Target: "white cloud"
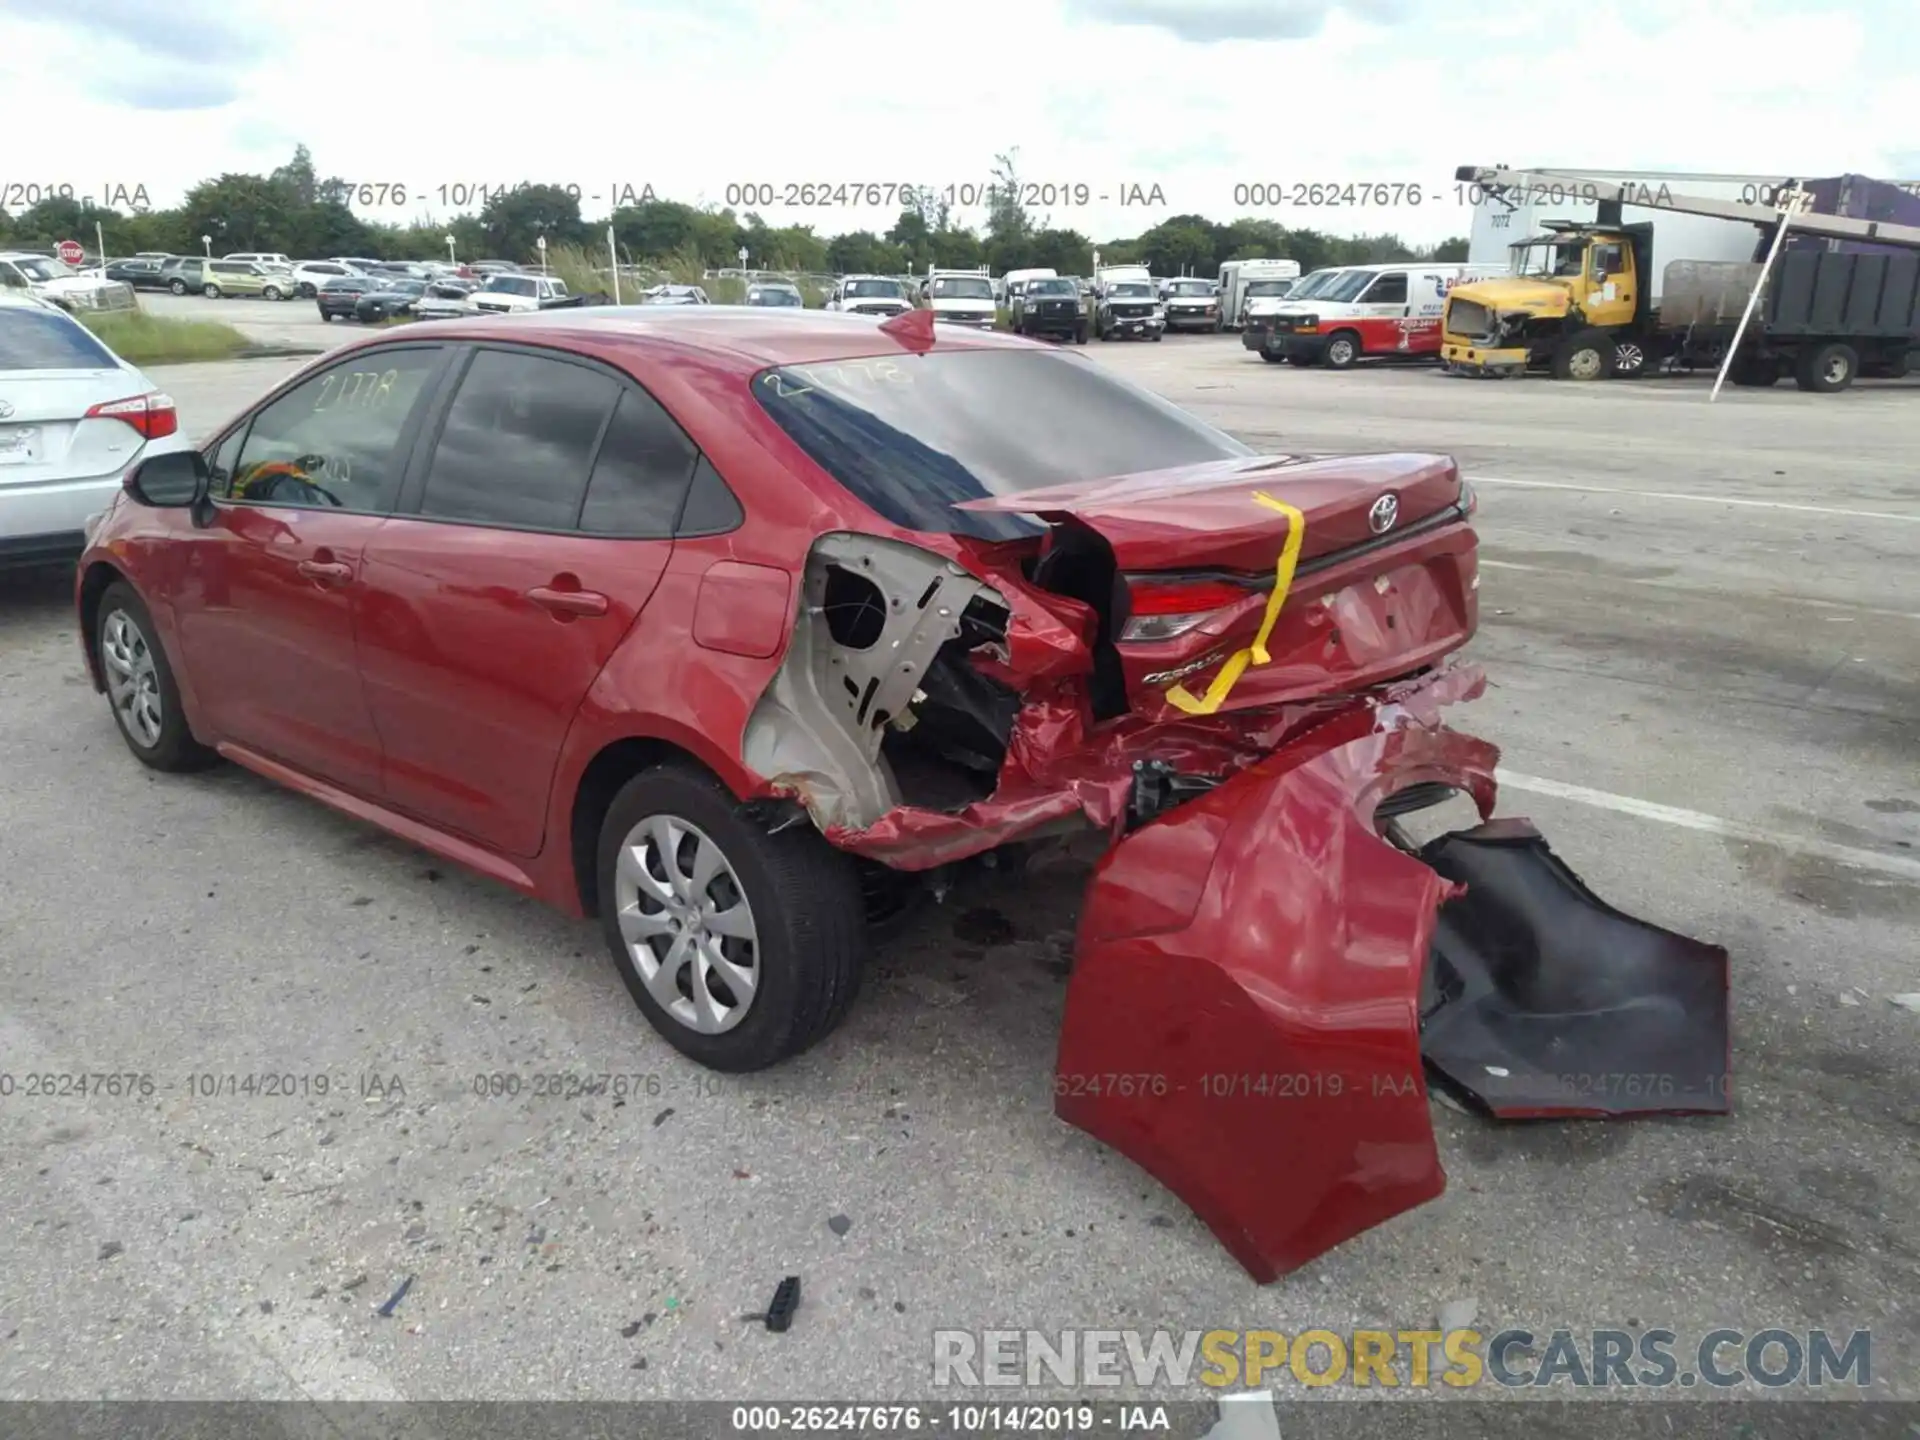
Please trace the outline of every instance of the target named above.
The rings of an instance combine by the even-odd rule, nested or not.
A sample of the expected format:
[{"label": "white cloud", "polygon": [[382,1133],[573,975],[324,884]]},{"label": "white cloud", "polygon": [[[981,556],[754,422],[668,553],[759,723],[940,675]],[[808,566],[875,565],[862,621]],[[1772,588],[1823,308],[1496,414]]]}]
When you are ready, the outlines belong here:
[{"label": "white cloud", "polygon": [[[1176,212],[1235,217],[1235,186],[1253,182],[1415,182],[1427,198],[1417,209],[1268,209],[1272,219],[1344,232],[1390,229],[1423,242],[1466,231],[1469,217],[1451,198],[1457,165],[1495,163],[1751,173],[1890,173],[1920,158],[1920,114],[1910,102],[1920,13],[1909,1],[1615,0],[1603,12],[1523,0],[1418,5],[1376,0],[988,0],[957,10],[895,0],[573,0],[561,7],[469,0],[456,15],[427,0],[336,0],[321,11],[289,0],[254,0],[242,30],[219,23],[234,7],[173,0],[161,25],[135,0],[0,0],[0,184],[71,183],[82,194],[141,184],[159,205],[220,170],[268,170],[304,140],[322,173],[405,186],[409,202],[377,218],[442,215],[473,187],[542,179],[579,184],[590,217],[624,187],[717,204],[740,182],[984,184],[996,153],[1016,146],[1025,179],[1088,188],[1093,204],[1052,207],[1052,219],[1102,238],[1134,233]],[[893,210],[760,207],[769,223],[812,223],[823,232],[890,224]],[[1164,208],[1122,207],[1121,194],[1158,185]]]}]

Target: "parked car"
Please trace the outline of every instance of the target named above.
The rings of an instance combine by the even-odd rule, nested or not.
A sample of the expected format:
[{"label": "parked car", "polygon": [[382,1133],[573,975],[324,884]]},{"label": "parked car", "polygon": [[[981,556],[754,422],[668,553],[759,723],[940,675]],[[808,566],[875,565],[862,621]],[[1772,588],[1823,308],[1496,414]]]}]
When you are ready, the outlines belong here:
[{"label": "parked car", "polygon": [[207,276],[206,266],[211,262],[199,256],[177,257],[162,262],[161,275],[167,289],[176,295],[199,294],[203,292]]},{"label": "parked car", "polygon": [[231,261],[246,264],[258,264],[287,271],[294,269],[294,262],[287,256],[278,252],[234,252],[221,257],[224,261]]},{"label": "parked car", "polygon": [[164,258],[136,257],[108,262],[99,272],[103,278],[128,285],[137,290],[166,290],[169,282],[163,272]]},{"label": "parked car", "polygon": [[886,317],[902,314],[915,307],[906,284],[896,278],[873,275],[850,275],[838,280],[823,309],[831,311]]},{"label": "parked car", "polygon": [[306,260],[294,265],[292,272],[296,287],[296,293],[299,298],[315,298],[320,288],[327,280],[351,276],[358,273],[355,268],[342,261],[318,260]]},{"label": "parked car", "polygon": [[[739,306],[476,319],[387,335],[319,358],[187,452],[144,459],[93,534],[75,581],[85,666],[133,758],[156,771],[188,771],[224,758],[578,917],[593,916],[627,992],[665,1042],[716,1071],[755,1071],[807,1050],[849,1014],[869,949],[869,907],[925,872],[1066,829],[1107,848],[1084,896],[1056,1060],[1055,1113],[1138,1160],[1198,1210],[1257,1280],[1270,1280],[1443,1189],[1422,1062],[1496,1114],[1727,1112],[1727,952],[1633,920],[1586,891],[1525,822],[1506,819],[1416,844],[1403,817],[1467,790],[1492,813],[1497,749],[1446,724],[1486,678],[1452,659],[1476,631],[1474,497],[1446,455],[1264,456],[1072,350],[935,326],[932,317],[747,316]],[[151,835],[178,793],[119,786],[115,833]],[[1664,1065],[1652,1095],[1567,1096],[1563,1073],[1643,1073]],[[1252,1082],[1312,1072],[1361,1084],[1222,1099],[1228,1072]],[[296,869],[313,857],[269,827],[258,840]]]},{"label": "parked car", "polygon": [[1026,277],[1021,282],[1021,289],[1014,299],[1010,320],[1012,328],[1019,334],[1035,338],[1071,339],[1078,344],[1087,343],[1090,326],[1089,304],[1081,295],[1077,284],[1070,278]]},{"label": "parked car", "polygon": [[557,277],[519,273],[495,273],[470,298],[476,311],[494,313],[513,313],[547,308],[570,299],[566,283]]},{"label": "parked car", "polygon": [[0,251],[0,291],[31,295],[67,310],[84,311],[127,309],[137,305],[133,287],[127,283],[99,276],[82,275],[55,258],[28,251]]},{"label": "parked car", "polygon": [[1165,282],[1161,297],[1167,330],[1218,330],[1219,306],[1214,282],[1202,279],[1174,278]]},{"label": "parked car", "polygon": [[647,305],[705,305],[711,303],[704,289],[697,285],[663,284],[647,288],[642,293],[640,303]]},{"label": "parked car", "polygon": [[521,273],[522,267],[512,262],[497,260],[476,260],[469,263],[468,268],[483,278],[496,274]]},{"label": "parked car", "polygon": [[747,289],[745,303],[750,306],[778,308],[805,308],[804,296],[795,284],[779,281],[760,281],[752,284]]},{"label": "parked car", "polygon": [[1154,284],[1148,279],[1123,279],[1103,283],[1100,288],[1094,328],[1099,339],[1107,341],[1130,337],[1159,341],[1165,330],[1165,314],[1155,294]]},{"label": "parked car", "polygon": [[427,290],[428,281],[388,277],[357,298],[353,309],[354,318],[361,323],[379,323],[394,318],[411,315],[415,305]]},{"label": "parked car", "polygon": [[384,289],[388,282],[386,278],[363,275],[350,275],[327,280],[320,287],[315,298],[319,314],[326,323],[342,317],[354,318],[356,305],[360,298],[372,292]]},{"label": "parked car", "polygon": [[288,299],[295,295],[297,287],[290,270],[278,270],[260,262],[221,259],[206,261],[201,293],[211,300],[228,296],[261,298],[273,301]]},{"label": "parked car", "polygon": [[109,506],[128,467],[149,455],[186,447],[173,403],[148,377],[126,362],[62,308],[16,289],[0,289],[0,569],[74,560],[82,551],[87,520]]},{"label": "parked car", "polygon": [[426,282],[423,294],[413,303],[412,314],[418,320],[440,320],[457,318],[475,313],[470,299],[476,287],[452,278]]}]

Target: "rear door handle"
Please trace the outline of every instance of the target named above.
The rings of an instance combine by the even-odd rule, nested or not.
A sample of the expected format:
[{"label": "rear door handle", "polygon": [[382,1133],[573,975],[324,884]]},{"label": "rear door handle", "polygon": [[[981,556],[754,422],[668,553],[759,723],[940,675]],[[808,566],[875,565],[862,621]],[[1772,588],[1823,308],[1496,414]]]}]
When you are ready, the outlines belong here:
[{"label": "rear door handle", "polygon": [[297,569],[301,575],[323,585],[342,583],[352,578],[352,568],[347,563],[328,561],[306,560],[299,562]]},{"label": "rear door handle", "polygon": [[581,590],[562,590],[540,585],[526,592],[529,600],[559,617],[586,616],[604,616],[608,611],[610,602],[606,595],[596,592]]}]

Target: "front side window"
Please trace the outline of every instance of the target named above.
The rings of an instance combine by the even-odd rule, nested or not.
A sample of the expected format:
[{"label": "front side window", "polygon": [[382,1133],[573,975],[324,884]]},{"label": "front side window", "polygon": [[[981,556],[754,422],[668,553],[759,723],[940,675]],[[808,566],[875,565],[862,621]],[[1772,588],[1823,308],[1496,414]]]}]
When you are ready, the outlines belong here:
[{"label": "front side window", "polygon": [[461,381],[436,445],[420,507],[422,516],[517,528],[559,531],[572,530],[579,518],[595,451],[622,387],[606,374],[577,364],[509,351],[479,351]]},{"label": "front side window", "polygon": [[305,381],[256,412],[225,489],[214,492],[237,502],[337,509],[374,514],[388,508],[405,458],[396,451],[441,353],[436,347],[370,349]]},{"label": "front side window", "polygon": [[1408,293],[1408,277],[1404,272],[1381,275],[1365,295],[1365,302],[1371,304],[1406,304]]},{"label": "front side window", "polygon": [[1253,450],[1157,396],[1122,380],[1109,369],[1069,354],[996,350],[936,352],[767,369],[752,386],[759,404],[822,469],[886,520],[915,530],[1002,539],[1038,533],[1038,524],[1023,515],[959,512],[954,503],[1068,483],[1250,456]]}]

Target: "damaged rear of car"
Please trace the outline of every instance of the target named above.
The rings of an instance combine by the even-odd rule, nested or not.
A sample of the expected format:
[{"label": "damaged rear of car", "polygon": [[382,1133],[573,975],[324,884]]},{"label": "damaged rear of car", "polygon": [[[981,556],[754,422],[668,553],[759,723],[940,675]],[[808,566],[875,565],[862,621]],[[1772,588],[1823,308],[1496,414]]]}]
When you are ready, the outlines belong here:
[{"label": "damaged rear of car", "polygon": [[[741,758],[770,801],[796,803],[832,847],[891,872],[926,872],[1013,842],[1091,831],[1109,841],[1085,898],[1057,1065],[1057,1112],[1144,1166],[1197,1211],[1253,1276],[1270,1280],[1444,1188],[1428,1107],[1429,1077],[1498,1118],[1727,1110],[1727,955],[1619,913],[1590,893],[1525,822],[1494,819],[1496,748],[1447,726],[1442,712],[1481,693],[1480,672],[1455,660],[1478,623],[1474,495],[1447,456],[1392,453],[1331,459],[1262,455],[1078,356],[1014,343],[941,347],[922,329],[905,349],[877,357],[767,368],[750,382],[760,409],[873,519],[814,539],[784,660],[745,723]],[[1420,844],[1407,835],[1409,815],[1464,793],[1483,823]]]}]

